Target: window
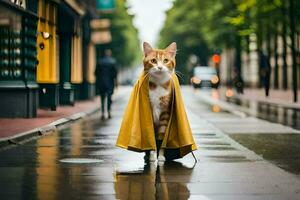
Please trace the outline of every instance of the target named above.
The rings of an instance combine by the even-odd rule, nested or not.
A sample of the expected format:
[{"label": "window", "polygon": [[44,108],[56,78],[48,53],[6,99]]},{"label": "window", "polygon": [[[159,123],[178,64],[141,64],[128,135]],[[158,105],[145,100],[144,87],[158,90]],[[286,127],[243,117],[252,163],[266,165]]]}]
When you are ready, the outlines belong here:
[{"label": "window", "polygon": [[21,78],[21,21],[21,15],[18,14],[11,11],[6,8],[0,6],[0,58],[1,56],[0,63],[0,80],[4,80],[15,79]]}]

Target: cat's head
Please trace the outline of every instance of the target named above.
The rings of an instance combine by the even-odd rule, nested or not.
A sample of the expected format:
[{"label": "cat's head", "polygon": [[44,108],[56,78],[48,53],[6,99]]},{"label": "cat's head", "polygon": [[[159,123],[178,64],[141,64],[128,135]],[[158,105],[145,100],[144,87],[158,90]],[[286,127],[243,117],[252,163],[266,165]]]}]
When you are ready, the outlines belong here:
[{"label": "cat's head", "polygon": [[145,42],[143,43],[144,57],[143,61],[144,67],[144,71],[150,75],[153,78],[161,82],[163,82],[167,81],[171,78],[171,74],[174,73],[175,69],[176,62],[175,58],[176,54],[177,46],[175,42],[171,43],[167,48],[163,49],[153,49],[149,43]]}]

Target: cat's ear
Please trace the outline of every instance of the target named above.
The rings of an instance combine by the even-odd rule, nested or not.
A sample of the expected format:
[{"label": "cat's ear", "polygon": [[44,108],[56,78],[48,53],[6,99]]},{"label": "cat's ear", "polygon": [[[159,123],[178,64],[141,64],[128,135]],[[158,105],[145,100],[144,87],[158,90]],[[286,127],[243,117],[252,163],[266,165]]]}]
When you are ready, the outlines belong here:
[{"label": "cat's ear", "polygon": [[153,49],[149,43],[145,42],[143,44],[143,49],[145,57],[148,55],[149,55],[150,51],[151,53]]},{"label": "cat's ear", "polygon": [[172,42],[165,50],[172,56],[170,57],[175,57],[176,56],[177,46],[176,42]]}]

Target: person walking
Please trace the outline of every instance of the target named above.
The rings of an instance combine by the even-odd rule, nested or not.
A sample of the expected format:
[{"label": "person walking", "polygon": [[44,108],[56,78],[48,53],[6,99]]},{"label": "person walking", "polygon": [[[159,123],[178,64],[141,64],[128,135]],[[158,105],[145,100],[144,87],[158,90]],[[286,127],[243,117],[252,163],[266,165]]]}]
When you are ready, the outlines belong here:
[{"label": "person walking", "polygon": [[101,99],[101,119],[104,120],[105,118],[105,102],[107,98],[107,108],[108,118],[111,118],[111,110],[112,98],[111,100],[114,90],[115,85],[116,87],[117,81],[117,75],[116,62],[114,58],[112,56],[112,52],[110,49],[106,49],[104,53],[104,57],[98,60],[96,66],[95,74],[96,78],[96,86],[99,92]]},{"label": "person walking", "polygon": [[269,94],[270,84],[271,66],[269,62],[268,57],[261,51],[263,50],[258,50],[259,60],[260,77],[263,85],[265,89],[265,94],[268,98]]}]

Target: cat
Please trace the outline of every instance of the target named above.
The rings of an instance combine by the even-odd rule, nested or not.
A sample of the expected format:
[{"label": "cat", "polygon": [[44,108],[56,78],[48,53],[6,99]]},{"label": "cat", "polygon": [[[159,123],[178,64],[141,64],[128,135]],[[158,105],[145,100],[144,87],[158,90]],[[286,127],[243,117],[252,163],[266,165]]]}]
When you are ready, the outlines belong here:
[{"label": "cat", "polygon": [[153,121],[154,125],[155,135],[157,146],[157,154],[147,151],[145,156],[145,160],[155,161],[157,157],[161,161],[165,161],[164,154],[164,150],[160,148],[165,134],[170,117],[172,99],[172,95],[173,87],[171,77],[174,72],[175,74],[175,68],[176,62],[175,58],[177,47],[175,42],[171,43],[167,48],[163,49],[153,49],[149,43],[145,42],[143,44],[144,57],[143,61],[144,67],[144,73],[149,74],[149,98],[151,106]]}]

